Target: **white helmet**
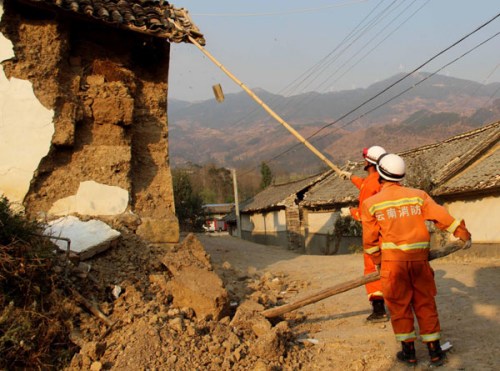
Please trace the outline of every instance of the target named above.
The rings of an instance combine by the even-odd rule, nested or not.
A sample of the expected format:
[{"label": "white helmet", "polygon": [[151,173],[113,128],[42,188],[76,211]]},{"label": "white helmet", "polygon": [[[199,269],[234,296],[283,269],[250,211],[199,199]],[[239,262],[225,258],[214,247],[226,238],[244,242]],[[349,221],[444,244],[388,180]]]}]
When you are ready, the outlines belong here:
[{"label": "white helmet", "polygon": [[379,146],[372,146],[363,150],[363,156],[367,162],[372,163],[370,164],[376,165],[378,160],[380,156],[386,153],[386,151],[383,147]]},{"label": "white helmet", "polygon": [[404,160],[399,156],[395,154],[383,154],[379,159],[378,163],[376,167],[380,177],[386,180],[397,182],[401,181],[404,178],[406,169]]}]

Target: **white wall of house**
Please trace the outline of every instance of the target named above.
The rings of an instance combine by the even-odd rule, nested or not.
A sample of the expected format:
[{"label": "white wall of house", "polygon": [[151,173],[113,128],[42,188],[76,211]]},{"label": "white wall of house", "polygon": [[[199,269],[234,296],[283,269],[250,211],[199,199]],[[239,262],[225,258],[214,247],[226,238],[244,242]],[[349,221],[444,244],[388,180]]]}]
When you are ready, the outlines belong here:
[{"label": "white wall of house", "polygon": [[[43,107],[34,94],[32,86],[30,82],[14,78],[7,79],[2,66],[0,68],[0,193],[8,198],[12,204],[21,203],[29,189],[31,179],[41,160],[49,151],[52,136],[54,132],[54,126],[52,122],[53,111]],[[0,33],[0,62],[14,57],[13,44]],[[3,14],[3,2],[0,1],[0,20]]]},{"label": "white wall of house", "polygon": [[500,197],[489,196],[472,200],[462,200],[447,202],[444,205],[455,218],[464,219],[467,227],[471,233],[473,242],[480,243],[500,243]]},{"label": "white wall of house", "polygon": [[241,219],[241,227],[243,231],[253,232],[257,233],[274,232],[286,232],[286,217],[285,210],[281,210],[277,211],[274,211],[263,214],[259,213],[248,215],[250,214],[242,214]]},{"label": "white wall of house", "polygon": [[309,211],[307,214],[307,218],[308,230],[310,234],[326,234],[331,233],[334,229],[334,225],[339,216],[339,212],[313,212]]}]

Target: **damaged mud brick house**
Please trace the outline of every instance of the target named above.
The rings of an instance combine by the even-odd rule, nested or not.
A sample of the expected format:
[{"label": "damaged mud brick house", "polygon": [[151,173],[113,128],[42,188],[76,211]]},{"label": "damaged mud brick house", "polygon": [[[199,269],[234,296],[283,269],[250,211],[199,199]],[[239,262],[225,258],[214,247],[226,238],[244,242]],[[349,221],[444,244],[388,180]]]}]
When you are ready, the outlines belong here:
[{"label": "damaged mud brick house", "polygon": [[0,193],[24,208],[29,216],[40,217],[74,214],[85,216],[108,216],[132,226],[138,234],[153,242],[177,242],[179,238],[178,224],[175,214],[172,183],[168,155],[167,101],[170,42],[186,42],[189,36],[204,46],[204,38],[192,23],[184,9],[176,9],[166,1],[110,0],[97,1],[87,0],[2,0],[0,4],[0,58],[2,65],[0,76]]}]

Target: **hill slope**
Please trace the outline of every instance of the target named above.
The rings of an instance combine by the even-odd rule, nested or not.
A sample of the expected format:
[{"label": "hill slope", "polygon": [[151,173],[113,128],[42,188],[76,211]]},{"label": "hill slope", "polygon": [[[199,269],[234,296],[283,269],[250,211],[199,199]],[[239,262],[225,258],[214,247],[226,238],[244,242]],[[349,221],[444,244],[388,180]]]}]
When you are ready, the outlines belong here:
[{"label": "hill slope", "polygon": [[[349,115],[345,115],[378,94],[404,75],[398,75],[363,89],[326,93],[309,93],[288,97],[278,96],[262,90],[256,91],[260,98],[306,138],[319,131],[310,141],[322,152],[337,163],[358,159],[361,148],[375,144],[381,144],[391,151],[399,151],[438,141],[461,132],[492,122],[500,117],[500,100],[493,99],[500,87],[500,83],[484,85],[470,81],[438,75],[421,82],[430,74],[420,73],[409,77]],[[171,163],[175,166],[188,162],[199,163],[213,162],[221,166],[251,167],[273,158],[271,165],[273,169],[309,173],[317,171],[323,164],[293,137],[289,132],[273,119],[245,93],[228,94],[223,104],[216,104],[215,99],[194,103],[173,100],[169,102],[169,130]],[[285,156],[274,157],[291,148]]]}]

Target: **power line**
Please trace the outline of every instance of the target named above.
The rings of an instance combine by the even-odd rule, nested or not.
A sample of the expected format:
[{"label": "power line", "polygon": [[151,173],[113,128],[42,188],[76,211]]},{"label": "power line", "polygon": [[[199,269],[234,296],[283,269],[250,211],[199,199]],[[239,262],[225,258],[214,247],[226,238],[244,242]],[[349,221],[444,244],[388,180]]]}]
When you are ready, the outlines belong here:
[{"label": "power line", "polygon": [[[362,51],[374,40],[394,22],[416,2],[416,0],[412,0],[414,1],[404,9],[394,18],[381,30],[373,37],[366,43],[360,48],[346,61],[331,74],[318,85],[317,85],[315,90],[317,90],[330,80],[334,76],[347,64],[357,55]],[[391,32],[386,36],[376,45],[366,53],[353,65],[339,77],[333,82],[335,83],[354,67],[358,64],[377,47],[381,44],[386,40],[396,31],[403,25],[428,3],[431,0],[428,0],[422,5],[401,23]],[[297,109],[311,101],[310,99],[308,102],[301,102],[300,105],[295,107]],[[394,10],[398,8],[392,9]]]},{"label": "power line", "polygon": [[[370,18],[385,0],[381,0],[345,38],[330,52],[318,62],[307,70],[300,76],[276,94],[289,95],[295,90],[299,90],[301,84],[304,84],[307,79],[313,79],[306,87],[319,77],[320,74],[330,66],[344,53],[361,37],[374,27],[383,19],[387,17],[392,12],[398,8],[402,3],[401,1],[395,8],[391,9],[392,6],[397,3],[397,0],[393,0],[390,4],[385,7],[371,19]],[[255,107],[254,109],[237,120],[233,125],[238,125],[246,119],[252,116],[258,111],[260,111],[260,107]],[[293,103],[289,101],[279,108],[283,110]],[[335,55],[335,54],[348,40],[352,41]],[[277,102],[278,96],[270,100],[270,105]],[[391,23],[399,17],[403,13],[400,13]],[[333,56],[333,60],[327,61]],[[301,105],[305,104],[303,101]],[[414,0],[412,4],[416,1]]]},{"label": "power line", "polygon": [[193,13],[192,16],[222,17],[252,17],[267,16],[286,15],[306,13],[315,12],[323,10],[348,6],[359,3],[366,2],[369,0],[352,0],[343,3],[332,5],[325,6],[321,7],[300,9],[277,12],[250,13]]},{"label": "power line", "polygon": [[[357,65],[362,61],[373,51],[391,36],[398,30],[407,22],[418,12],[426,5],[431,1],[428,0],[424,3],[402,22],[392,31],[387,35],[378,43],[360,58],[356,63],[352,65],[343,73],[335,80],[334,80],[332,84],[336,83],[344,76],[349,72]],[[367,47],[369,43],[366,43],[359,51],[359,52],[363,50],[365,45]],[[345,65],[346,63],[340,67],[337,71]],[[375,37],[370,40],[371,41],[375,39]],[[410,6],[413,5],[414,1]],[[406,11],[409,7],[408,8],[403,11]]]},{"label": "power line", "polygon": [[[419,70],[423,67],[431,62],[452,48],[465,40],[469,37],[477,32],[492,22],[500,16],[500,12],[498,14],[486,22],[481,25],[471,32],[461,38],[446,48],[442,50],[417,67],[382,90],[356,107],[351,110],[334,121],[322,127],[305,139],[309,139],[315,136],[328,127],[332,126],[339,121],[345,118],[367,104],[375,99]],[[301,143],[294,145],[296,146]]]},{"label": "power line", "polygon": [[[492,70],[486,77],[482,82],[483,85],[486,84],[489,79],[496,71],[499,68],[500,64],[500,63],[496,65]],[[475,96],[481,87],[482,86],[478,86],[472,95]]]},{"label": "power line", "polygon": [[[498,32],[482,42],[461,55],[424,78],[406,89],[387,100],[366,112],[360,115],[354,119],[335,129],[336,130],[316,139],[314,142],[316,142],[322,139],[326,138],[327,135],[330,135],[360,119],[392,101],[401,96],[410,90],[411,90],[452,64],[461,59],[476,49],[498,36],[500,32]],[[294,146],[287,150],[275,156],[266,162],[271,162],[284,155],[292,150],[298,146],[294,144]],[[309,139],[320,131],[317,131],[317,132],[306,139]],[[492,95],[492,97],[499,91],[498,90]],[[326,126],[322,128],[326,128]]]},{"label": "power line", "polygon": [[[500,12],[492,18],[475,29],[435,55],[419,66],[378,93],[347,113],[343,115],[338,119],[322,127],[306,138],[308,140],[327,128],[333,125],[354,112],[363,106],[372,101],[388,90],[408,77],[444,53],[460,43],[492,22],[500,16]],[[407,89],[371,110],[359,116],[355,119],[350,121],[336,130],[343,128],[393,100],[410,90],[446,67],[455,62],[492,39],[497,36],[500,32],[495,34],[478,45],[438,70],[420,82]],[[269,163],[279,158],[300,146],[301,143],[298,143],[268,160],[263,162]]]},{"label": "power line", "polygon": [[[360,38],[384,18],[389,10],[396,2],[396,0],[393,1],[370,20],[366,25],[361,26],[366,19],[374,13],[375,9],[382,4],[383,0],[370,12],[370,14],[366,17],[356,26],[354,30],[349,33],[322,61],[315,66],[315,70],[313,70],[294,87],[294,90],[298,90],[301,84],[302,84],[309,78],[314,75],[316,75],[312,81],[314,81],[319,75],[321,73],[332,64],[356,42]],[[345,43],[354,38],[352,41],[335,55],[334,55]],[[333,57],[333,59],[328,62],[328,58]],[[310,83],[302,88],[303,91]]]},{"label": "power line", "polygon": [[[287,96],[292,94],[299,89],[300,85],[316,73],[315,71],[325,64],[332,55],[348,41],[355,36],[360,33],[364,34],[373,24],[375,22],[397,1],[393,0],[391,4],[383,9],[366,25],[362,25],[369,19],[382,4],[386,0],[380,0],[378,4],[373,8],[337,46],[325,56],[316,63],[279,91],[276,95],[282,95]],[[238,125],[246,119],[254,115],[258,111],[260,111],[260,107],[256,107],[251,111],[244,115],[233,124],[233,126]],[[276,97],[270,101],[270,105],[271,105],[277,102],[278,97]],[[286,109],[289,103],[285,103],[286,104],[280,108],[282,109]],[[346,49],[339,53],[342,54]]]}]

